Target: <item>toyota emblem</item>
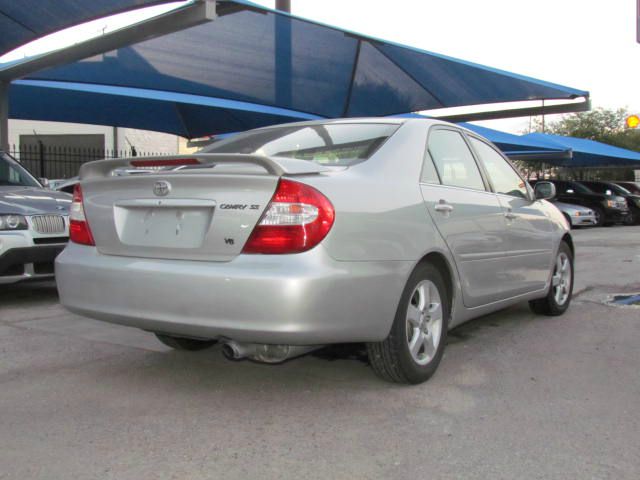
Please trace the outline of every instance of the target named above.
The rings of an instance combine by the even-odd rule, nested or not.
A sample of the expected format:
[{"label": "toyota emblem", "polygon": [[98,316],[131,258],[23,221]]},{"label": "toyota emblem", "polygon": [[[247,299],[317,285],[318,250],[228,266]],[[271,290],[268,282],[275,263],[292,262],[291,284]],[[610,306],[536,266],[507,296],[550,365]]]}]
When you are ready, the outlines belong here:
[{"label": "toyota emblem", "polygon": [[161,180],[162,181],[157,181],[155,182],[153,187],[153,191],[156,196],[166,196],[171,190],[171,185],[169,182]]}]

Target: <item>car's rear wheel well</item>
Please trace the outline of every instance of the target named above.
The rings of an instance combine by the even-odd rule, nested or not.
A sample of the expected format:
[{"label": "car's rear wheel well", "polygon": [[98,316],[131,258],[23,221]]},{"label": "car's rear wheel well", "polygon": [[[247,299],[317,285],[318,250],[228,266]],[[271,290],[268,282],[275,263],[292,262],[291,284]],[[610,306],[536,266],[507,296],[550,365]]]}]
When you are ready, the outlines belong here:
[{"label": "car's rear wheel well", "polygon": [[562,236],[562,241],[566,243],[569,247],[570,248],[572,257],[575,258],[575,253],[574,246],[571,235],[569,233],[565,233],[563,237]]},{"label": "car's rear wheel well", "polygon": [[454,294],[454,289],[453,285],[454,277],[449,263],[445,257],[441,254],[436,252],[431,252],[423,257],[418,263],[418,265],[425,263],[433,265],[441,274],[445,282],[445,287],[447,291],[447,297],[449,300],[449,309],[450,313],[452,310]]}]

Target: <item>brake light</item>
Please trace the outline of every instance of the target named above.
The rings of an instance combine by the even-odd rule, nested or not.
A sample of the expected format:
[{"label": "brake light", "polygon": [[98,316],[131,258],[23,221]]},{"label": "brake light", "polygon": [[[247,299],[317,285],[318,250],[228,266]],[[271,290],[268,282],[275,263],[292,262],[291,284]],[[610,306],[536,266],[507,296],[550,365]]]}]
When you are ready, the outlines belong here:
[{"label": "brake light", "polygon": [[129,162],[132,167],[141,168],[175,167],[179,166],[194,165],[200,164],[199,160],[195,158],[175,158],[173,159],[156,159],[136,160],[132,160]]},{"label": "brake light", "polygon": [[71,204],[69,217],[70,223],[69,228],[70,236],[70,240],[76,243],[86,245],[95,246],[94,238],[85,215],[83,204],[83,196],[80,184],[76,184],[74,188],[72,204]]},{"label": "brake light", "polygon": [[285,179],[281,179],[271,201],[261,219],[254,229],[243,249],[243,253],[256,254],[287,254],[304,252],[314,247],[324,239],[330,230],[334,222],[335,212],[332,204],[324,195],[314,188],[301,183]]}]

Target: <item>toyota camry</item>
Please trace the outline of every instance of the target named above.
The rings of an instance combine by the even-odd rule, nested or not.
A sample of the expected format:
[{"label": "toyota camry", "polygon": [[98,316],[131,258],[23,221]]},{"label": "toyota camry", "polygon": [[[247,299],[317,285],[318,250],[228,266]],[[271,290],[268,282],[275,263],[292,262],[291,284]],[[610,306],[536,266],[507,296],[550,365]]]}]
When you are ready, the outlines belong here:
[{"label": "toyota camry", "polygon": [[555,188],[550,182],[538,182],[533,190],[508,160],[489,141],[461,127],[435,120],[371,118],[305,122],[251,130],[215,143],[195,155],[104,160],[83,165],[70,212],[70,243],[55,263],[61,302],[71,311],[108,322],[137,327],[156,334],[160,341],[176,349],[199,350],[219,342],[226,357],[277,363],[332,343],[365,343],[372,368],[381,378],[398,383],[420,383],[431,377],[442,359],[448,330],[469,320],[526,300],[538,314],[561,315],[569,306],[572,294],[574,249],[568,226],[560,211],[545,199],[554,197]]}]

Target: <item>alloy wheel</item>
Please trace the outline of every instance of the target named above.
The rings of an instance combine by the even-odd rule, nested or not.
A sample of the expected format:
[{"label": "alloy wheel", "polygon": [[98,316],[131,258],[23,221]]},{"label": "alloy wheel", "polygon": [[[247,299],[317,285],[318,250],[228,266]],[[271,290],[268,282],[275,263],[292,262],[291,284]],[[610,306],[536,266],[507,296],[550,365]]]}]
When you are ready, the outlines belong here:
[{"label": "alloy wheel", "polygon": [[443,316],[442,304],[440,294],[435,284],[429,280],[422,280],[415,288],[410,298],[406,318],[407,342],[413,360],[420,365],[426,365],[433,359],[438,349],[442,334]]},{"label": "alloy wheel", "polygon": [[568,299],[571,289],[571,263],[567,254],[561,251],[558,255],[552,278],[553,293],[556,303],[560,306],[564,305]]}]

